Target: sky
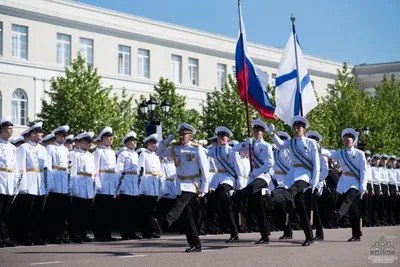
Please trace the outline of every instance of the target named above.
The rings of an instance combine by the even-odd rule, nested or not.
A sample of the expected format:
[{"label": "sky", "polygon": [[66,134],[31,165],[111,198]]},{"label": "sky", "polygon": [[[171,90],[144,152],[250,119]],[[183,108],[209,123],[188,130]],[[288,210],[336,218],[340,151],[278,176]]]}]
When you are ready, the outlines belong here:
[{"label": "sky", "polygon": [[[296,29],[303,53],[329,60],[340,62],[346,62],[353,65],[400,61],[400,19],[396,17],[400,11],[400,1],[396,0],[273,0],[242,0],[242,13],[245,24],[248,42],[251,42],[283,49],[287,42],[291,29],[290,17],[293,12],[296,18]],[[80,2],[142,17],[236,38],[238,33],[238,17],[237,0],[77,0]]]}]

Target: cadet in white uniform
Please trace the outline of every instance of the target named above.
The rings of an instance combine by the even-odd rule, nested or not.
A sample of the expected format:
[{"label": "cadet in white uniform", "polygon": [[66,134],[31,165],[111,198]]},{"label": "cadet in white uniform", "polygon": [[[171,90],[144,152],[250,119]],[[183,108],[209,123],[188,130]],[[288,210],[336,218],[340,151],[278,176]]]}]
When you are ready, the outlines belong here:
[{"label": "cadet in white uniform", "polygon": [[379,166],[380,177],[381,187],[381,191],[379,203],[379,209],[380,225],[382,226],[386,226],[387,224],[387,214],[389,194],[389,187],[388,185],[389,181],[387,165],[388,155],[384,154],[382,154],[382,155]]},{"label": "cadet in white uniform", "polygon": [[225,242],[230,243],[236,242],[239,240],[238,233],[235,221],[235,218],[230,197],[229,198],[230,192],[236,188],[237,171],[234,158],[236,154],[228,144],[230,138],[233,134],[228,128],[221,126],[215,128],[215,133],[218,137],[218,144],[220,145],[209,150],[208,155],[214,159],[215,166],[217,167],[217,172],[214,177],[218,182],[218,185],[216,189],[210,197],[208,205],[214,208],[214,211],[210,211],[210,220],[212,224],[216,225],[216,219],[215,214],[217,209],[221,207],[228,216],[227,221],[227,226],[230,231],[230,238]]},{"label": "cadet in white uniform", "polygon": [[300,218],[301,226],[305,234],[306,239],[302,244],[302,246],[310,246],[313,242],[313,235],[308,215],[305,207],[303,191],[309,184],[314,191],[319,181],[320,165],[319,156],[316,142],[314,140],[304,137],[305,131],[309,126],[309,122],[302,116],[294,116],[291,121],[292,129],[294,135],[294,139],[282,141],[275,133],[275,128],[273,124],[269,127],[269,132],[275,145],[280,149],[289,149],[291,157],[292,165],[289,173],[285,177],[284,183],[289,189],[294,200],[297,212]]},{"label": "cadet in white uniform", "polygon": [[45,245],[46,243],[44,239],[43,208],[45,195],[50,191],[50,185],[48,177],[48,155],[46,149],[38,143],[43,137],[42,122],[38,122],[29,128],[28,132],[30,136],[30,141],[20,146],[17,151],[17,164],[18,168],[22,173],[22,179],[19,188],[19,194],[18,198],[21,198],[22,206],[20,210],[20,222],[22,237],[22,242],[26,245]]},{"label": "cadet in white uniform", "polygon": [[378,215],[378,211],[379,203],[381,188],[381,177],[379,165],[381,157],[381,155],[379,154],[374,154],[372,158],[371,172],[372,178],[372,184],[373,188],[371,200],[371,209],[370,213],[371,221],[370,223],[372,227],[379,225],[380,225],[380,221]]},{"label": "cadet in white uniform", "polygon": [[263,121],[257,119],[252,121],[251,126],[253,130],[254,144],[252,138],[247,138],[242,147],[248,150],[248,146],[252,144],[252,161],[253,171],[249,173],[249,181],[247,186],[243,189],[237,192],[234,197],[236,201],[241,201],[245,198],[253,197],[251,198],[255,205],[258,227],[260,231],[261,238],[255,244],[268,244],[270,232],[269,225],[266,214],[265,207],[262,197],[262,189],[265,188],[265,191],[271,181],[271,175],[273,174],[274,158],[273,160],[272,146],[264,141],[263,137],[268,127]]},{"label": "cadet in white uniform", "polygon": [[76,144],[80,147],[75,153],[72,159],[71,178],[72,184],[71,188],[72,200],[72,227],[74,235],[73,242],[78,243],[93,241],[87,236],[87,230],[89,223],[89,217],[91,213],[94,198],[97,190],[101,189],[101,183],[96,173],[95,166],[95,159],[92,153],[89,152],[90,146],[93,141],[94,132],[85,132],[78,135],[75,140]]},{"label": "cadet in white uniform", "polygon": [[68,149],[64,145],[69,127],[65,125],[53,130],[52,133],[55,137],[55,141],[53,144],[49,144],[46,148],[49,158],[48,164],[50,191],[46,203],[45,211],[47,224],[46,225],[49,242],[55,244],[69,243],[68,239],[64,238],[65,222],[69,217],[71,206],[70,198],[69,195],[71,191],[71,182],[68,175],[69,153]]},{"label": "cadet in white uniform", "polygon": [[390,226],[396,225],[395,220],[394,220],[396,196],[398,191],[397,186],[397,172],[396,168],[395,170],[397,157],[394,155],[390,156],[389,156],[388,160],[389,160],[387,167],[388,177],[389,182],[388,183],[389,196],[388,197],[387,218],[387,225]]},{"label": "cadet in white uniform", "polygon": [[311,200],[313,203],[313,222],[316,229],[316,234],[314,240],[320,241],[324,241],[324,235],[323,226],[320,214],[319,205],[319,200],[321,196],[326,185],[325,179],[328,175],[329,170],[328,169],[328,163],[327,158],[322,155],[325,154],[329,154],[329,152],[321,147],[320,142],[322,142],[322,136],[318,132],[314,131],[309,131],[306,133],[306,137],[312,139],[316,141],[319,154],[320,164],[320,172],[319,181],[316,188],[314,192],[312,192],[313,196],[311,196],[311,188],[309,187],[305,189],[304,196],[308,207],[306,208],[311,209]]},{"label": "cadet in white uniform", "polygon": [[138,169],[140,170],[139,177],[140,184],[139,187],[139,193],[141,196],[141,201],[143,221],[142,238],[159,238],[159,229],[155,216],[157,201],[162,193],[162,178],[160,158],[156,154],[155,152],[157,148],[158,136],[157,134],[152,134],[144,139],[144,143],[146,144],[147,150],[142,153],[139,157]]},{"label": "cadet in white uniform", "polygon": [[157,151],[157,155],[161,157],[170,157],[174,160],[178,176],[177,191],[178,199],[175,205],[165,218],[161,221],[163,229],[167,228],[183,214],[186,220],[185,224],[186,228],[185,233],[190,248],[186,249],[186,252],[201,252],[201,245],[199,237],[199,222],[195,219],[200,217],[200,206],[198,201],[198,197],[203,197],[208,191],[208,177],[209,169],[208,162],[205,150],[202,146],[191,143],[192,136],[196,133],[196,129],[192,126],[186,123],[181,123],[178,126],[180,144],[173,144],[171,148],[167,148],[168,144],[172,141],[175,135],[171,135],[166,139],[160,142]]},{"label": "cadet in white uniform", "polygon": [[116,239],[111,236],[111,229],[113,217],[114,200],[113,197],[116,191],[118,180],[118,176],[116,172],[116,160],[115,153],[110,146],[113,144],[113,132],[111,127],[107,127],[99,134],[98,139],[102,142],[102,146],[97,149],[94,153],[95,163],[95,172],[99,178],[102,186],[101,189],[98,189],[94,204],[94,214],[96,223],[94,232],[96,241],[115,241]]},{"label": "cadet in white uniform", "polygon": [[338,211],[333,211],[332,215],[334,221],[337,221],[349,212],[351,226],[352,228],[352,237],[348,240],[349,242],[360,241],[362,235],[360,227],[360,221],[359,203],[360,199],[366,191],[366,165],[367,165],[364,153],[360,150],[354,148],[353,144],[357,142],[358,138],[358,134],[353,128],[348,128],[342,131],[342,136],[345,149],[337,151],[331,154],[331,158],[334,160],[339,161],[342,171],[337,187],[337,191],[340,195],[341,206]]},{"label": "cadet in white uniform", "polygon": [[119,196],[118,204],[119,202],[120,222],[120,234],[123,240],[136,239],[140,239],[140,237],[135,234],[138,224],[138,210],[139,206],[137,197],[139,193],[138,182],[138,155],[135,151],[136,147],[136,138],[137,136],[135,132],[130,132],[123,137],[121,144],[125,146],[125,150],[118,155],[117,162],[117,171],[119,178],[119,188],[117,188]]},{"label": "cadet in white uniform", "polygon": [[9,229],[9,219],[11,203],[18,180],[16,148],[9,141],[13,133],[13,125],[10,117],[5,117],[0,120],[0,247],[14,247],[16,243],[10,240]]}]

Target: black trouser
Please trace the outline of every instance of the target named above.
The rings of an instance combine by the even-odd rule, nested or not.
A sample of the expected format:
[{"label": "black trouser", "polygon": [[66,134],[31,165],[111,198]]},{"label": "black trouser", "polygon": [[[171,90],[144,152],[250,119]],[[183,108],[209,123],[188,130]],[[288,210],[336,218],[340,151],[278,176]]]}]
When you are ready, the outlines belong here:
[{"label": "black trouser", "polygon": [[248,230],[247,225],[247,212],[248,214],[247,204],[249,200],[248,199],[244,199],[241,201],[237,201],[239,202],[234,203],[235,207],[235,216],[236,224],[240,232],[245,232]]},{"label": "black trouser", "polygon": [[140,201],[142,209],[142,230],[143,236],[150,236],[154,234],[159,232],[158,225],[155,218],[157,201],[157,197],[155,196],[142,196]]},{"label": "black trouser", "polygon": [[363,224],[369,226],[371,225],[371,210],[372,194],[373,188],[371,183],[367,183],[367,193],[369,194],[364,194],[363,198],[362,199],[362,208],[361,215],[363,219]]},{"label": "black trouser", "polygon": [[16,240],[21,240],[23,239],[22,232],[23,234],[22,227],[22,217],[21,217],[23,213],[22,211],[23,207],[23,201],[24,199],[20,197],[22,195],[17,195],[17,196],[12,204],[11,202],[10,213],[10,222],[9,226],[10,238]]},{"label": "black trouser", "polygon": [[399,225],[400,223],[400,196],[396,196],[396,216],[395,214],[396,220],[396,224]]},{"label": "black trouser", "polygon": [[113,215],[114,202],[113,195],[97,194],[95,198],[94,205],[94,214],[95,220],[94,235],[96,239],[106,239],[111,238],[112,215]]},{"label": "black trouser", "polygon": [[348,191],[340,195],[340,201],[341,205],[338,211],[337,211],[339,215],[339,219],[346,215],[349,211],[349,216],[350,222],[352,229],[352,237],[358,237],[362,236],[361,230],[360,227],[360,214],[359,207],[360,197],[359,192],[358,190],[354,188],[350,188]]},{"label": "black trouser", "polygon": [[321,195],[322,196],[318,196],[318,202],[317,200],[318,209],[319,211],[322,224],[325,227],[329,225],[330,221],[330,216],[332,212],[333,209],[331,203],[331,194],[332,196],[330,189],[326,186],[325,186]]},{"label": "black trouser", "polygon": [[43,208],[44,200],[45,196],[40,196],[28,194],[23,194],[16,197],[20,199],[22,204],[20,210],[21,213],[19,217],[21,220],[20,224],[21,228],[21,235],[22,241],[41,241],[44,237],[44,226],[43,221],[44,223]]},{"label": "black trouser", "polygon": [[198,222],[195,217],[199,218],[200,208],[197,197],[197,193],[187,192],[183,192],[178,198],[176,203],[169,213],[167,215],[165,219],[165,223],[166,223],[165,227],[169,227],[174,221],[178,220],[182,213],[184,214],[186,220],[185,224],[186,226],[185,232],[188,244],[191,247],[201,248],[201,245],[199,237]]},{"label": "black trouser", "polygon": [[240,190],[235,194],[234,198],[237,203],[242,201],[243,199],[248,198],[250,202],[253,202],[256,212],[258,226],[260,233],[262,237],[267,237],[270,235],[270,231],[269,224],[267,219],[266,212],[261,190],[262,188],[266,188],[268,185],[266,181],[260,178],[257,178],[241,190]]},{"label": "black trouser", "polygon": [[120,230],[120,234],[122,238],[128,238],[134,235],[136,231],[138,223],[135,219],[139,217],[138,206],[137,196],[133,196],[124,194],[120,194],[118,201],[119,216]]},{"label": "black trouser", "polygon": [[304,201],[304,196],[303,191],[308,185],[308,183],[302,180],[299,180],[294,183],[290,188],[295,204],[296,208],[296,212],[299,214],[301,228],[303,229],[306,239],[307,240],[312,240],[313,238],[313,234],[309,219],[309,217],[306,209],[306,205]]},{"label": "black trouser", "polygon": [[89,224],[89,220],[93,204],[93,200],[92,199],[88,199],[76,197],[72,197],[72,220],[71,227],[74,235],[79,238],[83,239],[88,236],[87,235],[87,231]]},{"label": "black trouser", "polygon": [[321,219],[320,212],[318,206],[319,197],[314,193],[311,200],[311,187],[304,192],[304,196],[308,214],[311,214],[311,201],[313,202],[313,224],[316,228],[316,237],[319,237],[323,238],[324,236],[323,227]]},{"label": "black trouser", "polygon": [[70,209],[70,200],[68,194],[62,194],[50,192],[48,196],[46,201],[44,213],[46,220],[45,224],[47,229],[47,236],[51,242],[58,238],[63,238],[65,229],[65,222]]},{"label": "black trouser", "polygon": [[378,218],[378,211],[380,195],[380,190],[379,185],[377,185],[373,184],[374,194],[375,195],[371,196],[370,216],[370,224],[371,226],[375,226],[380,224],[380,220]]},{"label": "black trouser", "polygon": [[0,240],[1,240],[9,239],[9,228],[8,230],[9,225],[10,209],[13,196],[0,194]]},{"label": "black trouser", "polygon": [[387,215],[388,197],[388,185],[384,184],[381,184],[382,195],[380,196],[379,203],[379,210],[378,208],[379,214],[380,224],[382,225],[386,225],[387,223]]},{"label": "black trouser", "polygon": [[389,184],[389,190],[390,196],[388,196],[387,215],[387,221],[388,225],[395,225],[394,214],[395,214],[396,202],[396,198],[397,186],[392,184]]},{"label": "black trouser", "polygon": [[[329,221],[332,222],[332,211],[337,209],[339,198],[340,194],[337,193],[336,188],[332,188],[331,193],[331,200],[330,205],[331,203],[330,209],[331,207],[331,213],[329,215]],[[332,226],[335,228],[339,227],[338,222],[339,221],[334,221]]]},{"label": "black trouser", "polygon": [[[234,236],[238,234],[238,233],[235,221],[234,213],[232,207],[231,200],[229,195],[229,191],[233,189],[233,187],[227,184],[219,184],[212,196],[210,200],[210,205],[216,208],[218,207],[222,204],[222,212],[227,215],[226,219],[228,225],[227,226],[229,227],[231,236]],[[212,212],[210,215],[209,220],[210,218],[212,224],[216,225],[216,221],[215,212]]]},{"label": "black trouser", "polygon": [[296,216],[296,213],[294,212],[288,214],[285,207],[284,207],[283,203],[282,203],[275,206],[275,211],[274,209],[275,215],[275,223],[279,230],[283,230],[283,236],[290,237],[292,237],[293,233],[291,225],[291,221],[295,220],[294,219],[294,216]]}]

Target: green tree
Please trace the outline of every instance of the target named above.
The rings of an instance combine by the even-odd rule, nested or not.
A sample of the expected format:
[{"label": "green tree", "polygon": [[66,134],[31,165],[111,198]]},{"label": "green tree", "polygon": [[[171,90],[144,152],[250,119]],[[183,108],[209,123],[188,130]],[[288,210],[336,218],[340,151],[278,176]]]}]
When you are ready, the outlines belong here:
[{"label": "green tree", "polygon": [[71,66],[65,67],[65,76],[53,77],[50,82],[50,90],[45,92],[49,97],[49,101],[42,99],[42,109],[38,115],[38,121],[43,121],[43,125],[45,132],[49,132],[55,128],[66,124],[70,126],[70,132],[76,134],[86,131],[93,131],[97,135],[104,127],[108,126],[112,127],[116,138],[114,145],[118,146],[121,139],[129,130],[133,121],[132,95],[128,97],[124,89],[119,97],[115,93],[111,95],[112,87],[101,87],[101,78],[98,74],[96,69],[91,66],[86,64],[84,59],[78,54],[77,58],[72,62]]},{"label": "green tree", "polygon": [[[180,123],[185,122],[190,124],[198,130],[195,136],[196,139],[200,139],[204,136],[200,129],[201,124],[200,115],[195,109],[187,109],[186,104],[186,97],[178,94],[174,83],[165,78],[161,77],[158,84],[154,88],[154,92],[152,96],[158,103],[157,108],[156,106],[154,121],[161,120],[162,122],[162,127],[164,138],[168,135],[177,132],[177,125]],[[138,115],[133,124],[133,128],[138,135],[139,139],[145,138],[145,122],[149,120],[149,115],[146,119],[140,112],[139,107],[140,104],[145,98],[142,94],[139,99],[135,100],[136,114]],[[165,116],[162,111],[161,104],[164,101],[168,101],[171,106],[169,113]]]}]

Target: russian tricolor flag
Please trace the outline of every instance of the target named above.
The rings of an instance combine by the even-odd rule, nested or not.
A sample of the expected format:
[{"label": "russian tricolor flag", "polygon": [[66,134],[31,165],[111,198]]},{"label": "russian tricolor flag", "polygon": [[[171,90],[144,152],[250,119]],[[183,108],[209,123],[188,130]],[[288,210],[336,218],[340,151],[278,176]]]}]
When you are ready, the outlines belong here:
[{"label": "russian tricolor flag", "polygon": [[264,73],[254,65],[251,59],[247,54],[246,34],[240,7],[239,5],[240,31],[238,42],[237,42],[235,59],[236,63],[236,74],[238,90],[242,101],[246,102],[246,89],[248,93],[248,102],[258,111],[260,115],[266,119],[273,120],[277,119],[274,115],[275,109],[271,103],[268,95],[265,90],[266,82],[261,76]]}]

